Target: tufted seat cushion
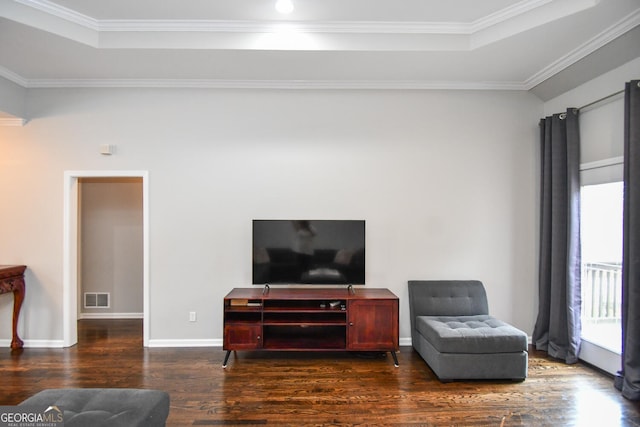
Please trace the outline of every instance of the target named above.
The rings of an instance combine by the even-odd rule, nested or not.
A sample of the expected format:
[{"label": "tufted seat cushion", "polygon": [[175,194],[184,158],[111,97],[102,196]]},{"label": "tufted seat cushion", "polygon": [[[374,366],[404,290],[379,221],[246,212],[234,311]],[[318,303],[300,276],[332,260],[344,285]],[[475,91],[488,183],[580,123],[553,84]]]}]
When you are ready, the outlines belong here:
[{"label": "tufted seat cushion", "polygon": [[129,389],[114,389],[91,388],[87,389],[55,389],[43,390],[19,404],[19,406],[59,406],[64,412],[64,425],[68,427],[103,426],[101,427],[164,426],[169,413],[169,396],[166,392],[157,390]]},{"label": "tufted seat cushion", "polygon": [[504,322],[489,315],[476,315],[472,316],[417,316],[416,321],[416,328],[433,346],[437,350],[442,353],[465,353],[484,354],[518,352],[526,351],[528,343],[527,335],[518,329]]}]

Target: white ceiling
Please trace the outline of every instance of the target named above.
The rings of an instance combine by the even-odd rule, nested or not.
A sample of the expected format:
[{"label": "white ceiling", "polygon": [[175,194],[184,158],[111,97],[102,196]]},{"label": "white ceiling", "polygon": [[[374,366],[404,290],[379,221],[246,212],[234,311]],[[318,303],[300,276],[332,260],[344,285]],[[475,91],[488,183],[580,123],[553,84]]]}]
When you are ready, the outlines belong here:
[{"label": "white ceiling", "polygon": [[[452,89],[481,89],[530,90],[546,100],[603,72],[640,56],[640,0],[292,0],[296,9],[289,16],[276,13],[273,0],[0,0],[0,75],[26,88],[53,87],[204,87]],[[571,69],[572,79],[554,78]]]}]

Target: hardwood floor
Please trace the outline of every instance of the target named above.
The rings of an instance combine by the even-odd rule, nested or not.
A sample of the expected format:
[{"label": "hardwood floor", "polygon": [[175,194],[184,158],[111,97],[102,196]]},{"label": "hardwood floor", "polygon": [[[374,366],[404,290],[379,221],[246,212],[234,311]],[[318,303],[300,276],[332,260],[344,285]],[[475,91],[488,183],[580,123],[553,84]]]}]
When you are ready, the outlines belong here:
[{"label": "hardwood floor", "polygon": [[163,389],[172,397],[168,426],[245,425],[301,425],[493,426],[640,426],[640,404],[623,399],[614,388],[612,379],[595,370],[579,364],[570,366],[547,358],[543,353],[531,351],[529,361],[529,377],[523,382],[495,381],[475,381],[440,383],[422,359],[409,347],[402,347],[398,355],[400,367],[395,368],[389,355],[361,355],[345,353],[318,353],[296,352],[259,353],[239,352],[232,356],[226,369],[221,368],[224,352],[219,348],[142,348],[142,321],[120,320],[84,320],[79,322],[79,344],[69,349],[25,349],[19,352],[0,351],[1,405],[14,405],[43,389],[73,387],[122,387]]}]

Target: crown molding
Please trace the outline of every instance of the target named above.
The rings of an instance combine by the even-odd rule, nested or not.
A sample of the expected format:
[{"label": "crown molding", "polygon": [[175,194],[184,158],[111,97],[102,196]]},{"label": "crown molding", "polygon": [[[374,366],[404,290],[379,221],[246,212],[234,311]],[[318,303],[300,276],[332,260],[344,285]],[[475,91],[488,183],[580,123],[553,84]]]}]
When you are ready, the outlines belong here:
[{"label": "crown molding", "polygon": [[532,76],[525,80],[524,85],[528,90],[536,86],[549,78],[565,69],[619,37],[631,30],[640,24],[640,8],[639,8],[602,32],[559,59],[550,64]]},{"label": "crown molding", "polygon": [[293,29],[302,33],[374,34],[449,34],[466,35],[470,34],[472,24],[449,22],[413,22],[371,21],[333,21],[311,22],[289,21],[268,21],[208,20],[102,20],[97,23],[97,31],[104,32],[208,32],[231,33],[260,33],[277,31],[281,29]]},{"label": "crown molding", "polygon": [[59,5],[51,1],[45,0],[12,0],[16,3],[27,6],[50,15],[96,31],[98,30],[98,20],[92,18],[68,8]]},{"label": "crown molding", "polygon": [[1,66],[0,67],[0,77],[2,77],[22,87],[28,87],[29,83],[29,81],[21,76]]},{"label": "crown molding", "polygon": [[28,120],[21,118],[0,118],[0,127],[9,126],[15,126],[20,127],[25,125],[28,121]]},{"label": "crown molding", "polygon": [[469,26],[470,33],[482,31],[488,28],[526,13],[543,6],[553,1],[554,0],[524,0],[491,14],[472,22]]},{"label": "crown molding", "polygon": [[283,90],[492,90],[515,91],[527,90],[523,84],[518,82],[477,82],[469,81],[465,82],[451,81],[392,81],[370,80],[347,81],[343,80],[232,80],[202,79],[36,79],[28,81],[27,88],[169,88],[226,89],[260,89]]}]

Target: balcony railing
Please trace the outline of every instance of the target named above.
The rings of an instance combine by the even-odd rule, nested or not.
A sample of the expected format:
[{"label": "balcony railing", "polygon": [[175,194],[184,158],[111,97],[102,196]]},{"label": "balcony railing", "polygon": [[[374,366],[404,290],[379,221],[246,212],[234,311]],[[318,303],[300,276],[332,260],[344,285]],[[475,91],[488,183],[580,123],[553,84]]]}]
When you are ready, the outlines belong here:
[{"label": "balcony railing", "polygon": [[584,263],[582,267],[582,317],[583,321],[621,321],[621,314],[622,276],[621,263]]}]

